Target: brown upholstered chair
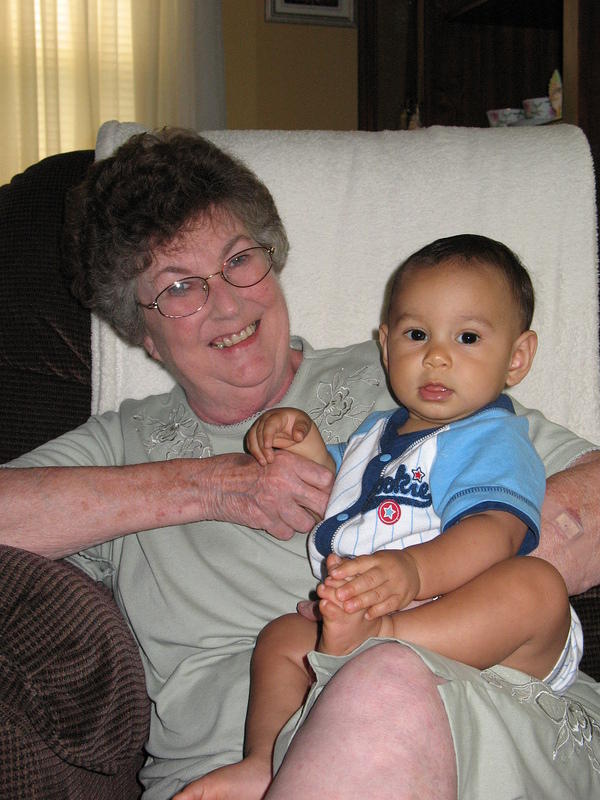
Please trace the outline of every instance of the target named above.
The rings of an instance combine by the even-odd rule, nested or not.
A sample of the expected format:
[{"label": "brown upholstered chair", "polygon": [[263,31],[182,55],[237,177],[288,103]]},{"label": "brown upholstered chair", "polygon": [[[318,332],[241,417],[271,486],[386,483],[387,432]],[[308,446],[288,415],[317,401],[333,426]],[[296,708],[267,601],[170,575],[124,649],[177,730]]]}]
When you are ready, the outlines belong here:
[{"label": "brown upholstered chair", "polygon": [[[142,792],[135,776],[141,764],[149,723],[149,707],[142,664],[132,634],[109,593],[71,565],[46,559],[18,549],[0,546],[0,800],[135,800]],[[93,157],[92,150],[54,156],[41,161],[0,189],[0,417],[3,429],[0,439],[0,464],[85,421],[90,414],[90,315],[70,295],[67,276],[62,272],[61,237],[66,190],[80,181]]]}]

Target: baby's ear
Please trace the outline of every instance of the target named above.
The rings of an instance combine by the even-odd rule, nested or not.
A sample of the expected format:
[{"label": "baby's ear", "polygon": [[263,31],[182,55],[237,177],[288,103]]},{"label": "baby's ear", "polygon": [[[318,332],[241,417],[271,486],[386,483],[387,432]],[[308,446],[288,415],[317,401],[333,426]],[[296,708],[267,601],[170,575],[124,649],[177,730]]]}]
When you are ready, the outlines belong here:
[{"label": "baby's ear", "polygon": [[520,335],[514,343],[513,348],[510,365],[506,377],[506,387],[515,386],[523,380],[530,370],[537,348],[538,341],[537,334],[531,330],[527,330]]},{"label": "baby's ear", "polygon": [[383,323],[379,327],[379,341],[381,349],[382,355],[382,359],[384,367],[387,371],[388,368],[388,353],[387,344],[388,336],[389,332],[387,324]]}]

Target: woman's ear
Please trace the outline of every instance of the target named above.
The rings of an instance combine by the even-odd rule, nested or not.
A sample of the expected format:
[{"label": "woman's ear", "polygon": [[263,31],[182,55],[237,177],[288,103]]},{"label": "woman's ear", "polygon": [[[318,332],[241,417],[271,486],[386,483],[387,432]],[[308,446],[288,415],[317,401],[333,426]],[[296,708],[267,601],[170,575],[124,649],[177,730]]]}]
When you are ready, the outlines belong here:
[{"label": "woman's ear", "polygon": [[146,351],[150,357],[160,363],[162,363],[162,359],[156,347],[152,338],[149,334],[145,334],[143,341],[143,346]]},{"label": "woman's ear", "polygon": [[382,355],[382,359],[385,370],[387,371],[388,367],[388,351],[387,347],[388,333],[388,328],[387,324],[383,323],[379,327],[379,342],[381,347]]},{"label": "woman's ear", "polygon": [[538,341],[537,334],[531,330],[527,330],[520,335],[514,343],[513,348],[510,365],[506,377],[506,387],[515,386],[523,380],[530,370],[537,348]]}]

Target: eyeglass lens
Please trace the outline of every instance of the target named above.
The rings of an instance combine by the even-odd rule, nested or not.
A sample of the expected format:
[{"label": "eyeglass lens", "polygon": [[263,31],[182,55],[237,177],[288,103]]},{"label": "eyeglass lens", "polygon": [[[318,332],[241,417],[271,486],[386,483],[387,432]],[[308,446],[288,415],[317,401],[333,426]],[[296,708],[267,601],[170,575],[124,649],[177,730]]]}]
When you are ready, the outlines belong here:
[{"label": "eyeglass lens", "polygon": [[[207,301],[209,290],[208,284],[205,278],[197,276],[190,276],[174,282],[163,290],[156,298],[156,302],[159,312],[165,316],[176,318],[190,315],[201,309]],[[220,274],[229,284],[241,288],[253,286],[265,278],[272,266],[270,250],[260,246],[256,246],[236,253],[225,262]]]}]

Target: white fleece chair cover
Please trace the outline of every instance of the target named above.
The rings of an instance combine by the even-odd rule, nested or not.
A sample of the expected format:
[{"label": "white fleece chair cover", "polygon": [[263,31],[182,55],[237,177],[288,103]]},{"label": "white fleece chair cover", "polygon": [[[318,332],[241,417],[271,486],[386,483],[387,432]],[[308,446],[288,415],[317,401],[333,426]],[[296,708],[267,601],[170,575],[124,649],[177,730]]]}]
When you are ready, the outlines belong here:
[{"label": "white fleece chair cover", "polygon": [[[544,127],[499,129],[433,127],[416,131],[346,132],[217,131],[204,135],[248,164],[270,188],[288,233],[291,248],[281,279],[289,303],[292,332],[301,334],[317,347],[344,345],[372,337],[379,323],[385,285],[394,268],[414,250],[439,237],[470,231],[501,240],[517,252],[531,273],[536,292],[536,311],[533,325],[541,341],[531,374],[514,391],[516,398],[593,441],[600,443],[596,210],[593,166],[586,138],[578,128],[567,124]],[[92,328],[93,374],[93,413],[117,408],[122,399],[164,391],[173,384],[169,375],[140,349],[124,345],[104,322],[94,318]],[[107,122],[99,131],[96,154],[101,159],[143,126],[130,123]]]}]

